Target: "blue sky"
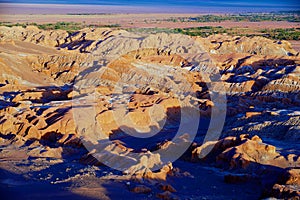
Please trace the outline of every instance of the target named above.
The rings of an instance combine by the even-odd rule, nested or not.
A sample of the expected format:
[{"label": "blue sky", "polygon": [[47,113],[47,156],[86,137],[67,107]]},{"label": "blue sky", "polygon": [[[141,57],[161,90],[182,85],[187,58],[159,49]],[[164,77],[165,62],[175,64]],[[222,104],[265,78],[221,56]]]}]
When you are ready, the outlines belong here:
[{"label": "blue sky", "polygon": [[227,1],[221,0],[12,0],[14,1],[8,0],[0,0],[0,2],[13,3],[47,3],[70,4],[88,4],[111,5],[150,5],[154,6],[156,5],[183,6],[181,5],[188,6],[237,6],[237,7],[241,6],[245,6],[249,7],[254,6],[264,6],[269,7],[267,6],[275,7],[273,6],[280,7],[295,7],[295,9],[299,9],[299,0],[261,0],[257,1],[249,0],[231,0]]}]

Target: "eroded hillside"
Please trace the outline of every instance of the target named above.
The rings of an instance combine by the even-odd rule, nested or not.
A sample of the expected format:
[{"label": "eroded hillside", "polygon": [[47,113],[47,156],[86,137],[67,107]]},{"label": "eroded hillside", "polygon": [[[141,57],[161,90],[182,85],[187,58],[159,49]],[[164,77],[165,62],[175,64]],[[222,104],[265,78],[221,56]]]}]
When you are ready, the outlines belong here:
[{"label": "eroded hillside", "polygon": [[[31,26],[26,28],[16,27],[0,27],[0,64],[2,72],[0,76],[0,115],[1,167],[4,178],[12,173],[21,175],[35,184],[50,183],[68,188],[72,193],[100,199],[121,197],[106,193],[99,184],[108,184],[111,191],[118,190],[133,198],[185,199],[200,196],[210,199],[227,199],[233,197],[237,191],[246,199],[266,197],[289,198],[299,198],[300,134],[300,56],[287,41],[274,41],[260,37],[234,37],[219,35],[202,38],[163,33],[148,35],[133,34],[122,30],[102,29],[86,29],[73,33],[60,30],[43,31]],[[201,176],[207,183],[200,182]],[[131,196],[139,192],[139,196]]]}]

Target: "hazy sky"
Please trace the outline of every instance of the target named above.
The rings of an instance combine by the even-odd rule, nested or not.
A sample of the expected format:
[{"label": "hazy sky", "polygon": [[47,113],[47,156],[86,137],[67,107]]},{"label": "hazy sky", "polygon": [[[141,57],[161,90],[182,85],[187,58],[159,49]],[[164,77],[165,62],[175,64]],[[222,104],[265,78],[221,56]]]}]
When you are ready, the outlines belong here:
[{"label": "hazy sky", "polygon": [[255,1],[251,0],[231,0],[227,1],[221,0],[12,0],[14,1],[8,0],[0,0],[1,3],[47,3],[70,4],[88,4],[111,5],[153,5],[151,6],[160,5],[168,5],[179,6],[183,5],[188,6],[251,6],[269,6],[274,7],[272,6],[281,7],[279,6],[286,7],[295,7],[295,9],[299,9],[299,0],[259,0]]}]

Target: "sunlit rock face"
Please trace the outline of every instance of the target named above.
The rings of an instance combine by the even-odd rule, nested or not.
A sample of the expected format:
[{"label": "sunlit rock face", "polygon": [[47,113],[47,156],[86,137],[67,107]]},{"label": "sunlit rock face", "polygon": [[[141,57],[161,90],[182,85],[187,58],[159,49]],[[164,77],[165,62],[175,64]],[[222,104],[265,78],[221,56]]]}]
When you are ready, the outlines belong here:
[{"label": "sunlit rock face", "polygon": [[[295,189],[299,187],[299,149],[300,111],[300,74],[299,57],[287,41],[278,42],[260,37],[249,38],[217,35],[204,38],[162,33],[145,36],[120,30],[102,29],[84,29],[75,33],[70,33],[61,30],[43,31],[33,27],[0,27],[0,141],[3,149],[1,156],[14,158],[20,162],[30,158],[39,159],[53,159],[52,163],[67,162],[75,156],[80,163],[103,167],[108,166],[123,171],[118,176],[128,180],[151,180],[148,186],[128,187],[129,191],[148,194],[157,190],[154,185],[161,181],[168,181],[168,177],[175,177],[177,181],[189,175],[180,171],[183,165],[205,164],[232,172],[234,175],[224,175],[225,182],[231,183],[250,182],[258,179],[267,189],[262,194],[282,198],[290,198],[299,195]],[[221,118],[226,115],[226,121],[219,134],[206,136],[206,132],[209,128],[209,119],[216,116]],[[157,196],[175,196],[176,190],[170,186],[158,186],[165,192],[158,192]],[[172,154],[178,154],[179,165],[175,167],[169,161],[174,161]],[[15,165],[6,159],[3,168],[14,169]],[[225,109],[221,106],[226,96]],[[212,127],[216,130],[218,123],[213,123]],[[25,174],[31,169],[23,168]],[[273,176],[268,183],[263,181]],[[243,173],[241,177],[233,173]]]}]

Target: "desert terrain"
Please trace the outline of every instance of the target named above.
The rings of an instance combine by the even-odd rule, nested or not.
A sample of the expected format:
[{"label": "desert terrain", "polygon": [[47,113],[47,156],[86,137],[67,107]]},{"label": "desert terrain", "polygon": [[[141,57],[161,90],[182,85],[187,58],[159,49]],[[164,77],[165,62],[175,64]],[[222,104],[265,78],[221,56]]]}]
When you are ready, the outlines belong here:
[{"label": "desert terrain", "polygon": [[174,22],[167,20],[175,17],[192,17],[199,16],[199,14],[150,14],[89,14],[84,15],[68,14],[38,14],[32,15],[20,14],[14,15],[0,14],[1,19],[5,22],[18,23],[36,23],[41,24],[61,22],[67,22],[82,23],[100,25],[107,25],[118,24],[122,28],[185,28],[207,26],[221,26],[225,28],[233,28],[237,27],[242,28],[300,28],[300,22],[273,21],[253,22],[236,22],[232,21],[218,22]]},{"label": "desert terrain", "polygon": [[[263,37],[259,35],[243,36],[241,30],[235,34],[214,33],[204,37],[196,35],[179,33],[172,31],[142,31],[138,28],[185,28],[207,26],[221,26],[227,28],[248,28],[256,33],[262,28],[293,28],[297,31],[300,27],[299,22],[274,21],[252,22],[203,22],[169,21],[171,14],[148,14],[141,17],[137,14],[93,15],[20,15],[1,14],[0,39],[0,185],[1,198],[6,199],[238,199],[263,199],[267,198],[290,199],[300,199],[300,67],[299,40],[293,40],[293,46],[289,41]],[[78,30],[51,29],[40,25],[65,21],[85,25]],[[198,15],[177,14],[178,18],[197,17]],[[117,24],[117,27],[101,27],[101,25]],[[96,23],[100,26],[87,26]]]}]

